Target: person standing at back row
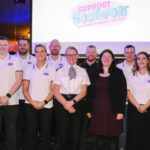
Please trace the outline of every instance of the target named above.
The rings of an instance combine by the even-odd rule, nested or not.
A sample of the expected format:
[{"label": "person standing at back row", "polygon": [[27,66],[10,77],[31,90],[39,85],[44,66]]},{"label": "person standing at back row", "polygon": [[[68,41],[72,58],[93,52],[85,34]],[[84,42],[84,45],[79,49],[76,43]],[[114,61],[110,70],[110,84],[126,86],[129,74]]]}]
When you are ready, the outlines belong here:
[{"label": "person standing at back row", "polygon": [[65,65],[67,62],[66,63],[66,58],[65,57],[60,55],[61,45],[60,47],[60,42],[56,39],[55,39],[51,41],[49,46],[50,54],[50,55],[46,57],[46,59],[48,63],[49,64],[56,70],[61,67]]},{"label": "person standing at back row", "polygon": [[[125,60],[121,63],[116,66],[121,69],[122,69],[123,72],[125,76],[127,82],[128,82],[130,74],[132,73],[132,69],[134,64],[135,52],[135,47],[132,45],[127,45],[126,47],[125,45],[124,52]],[[124,131],[119,137],[119,144],[120,150],[125,150],[126,140],[126,128],[127,124],[126,126],[127,118],[127,113],[128,101],[126,101],[125,109],[124,124]]]},{"label": "person standing at back row", "polygon": [[[60,43],[57,39],[53,39],[50,43],[49,47],[50,53],[50,55],[46,57],[47,63],[51,66],[56,70],[62,67],[66,64],[67,64],[66,59],[63,55],[62,57],[60,53],[61,47]],[[53,113],[52,121],[53,119],[52,123],[53,121],[52,128],[52,135],[53,133],[55,137],[56,134],[56,144],[57,142],[57,130],[56,123],[55,110]],[[55,97],[53,98],[54,100],[55,102]]]},{"label": "person standing at back row", "polygon": [[89,120],[90,116],[88,116],[89,114],[89,109],[91,108],[92,98],[92,85],[95,78],[95,72],[97,71],[98,67],[98,63],[96,62],[96,58],[97,54],[96,47],[93,45],[89,45],[86,50],[86,59],[85,63],[81,64],[80,66],[86,70],[88,74],[91,84],[87,89],[87,93],[86,97],[83,101],[82,109],[83,113],[82,111],[81,125],[80,140],[80,150],[86,150],[87,148],[87,140],[88,134]]},{"label": "person standing at back row", "polygon": [[[17,128],[18,140],[19,140],[18,142],[22,148],[22,146],[25,147],[26,145],[27,144],[23,142],[25,142],[23,139],[27,140],[25,139],[26,137],[27,131],[26,121],[25,108],[25,98],[22,91],[22,85],[19,89],[19,109],[17,121]],[[24,73],[27,67],[31,65],[35,62],[35,57],[29,54],[29,40],[27,38],[23,37],[21,38],[19,38],[18,43],[18,51],[15,56],[19,59],[21,66],[23,70],[23,74]],[[25,130],[23,132],[22,126],[23,128],[23,125]],[[23,138],[24,136],[25,138]],[[22,124],[23,123],[25,124]]]}]

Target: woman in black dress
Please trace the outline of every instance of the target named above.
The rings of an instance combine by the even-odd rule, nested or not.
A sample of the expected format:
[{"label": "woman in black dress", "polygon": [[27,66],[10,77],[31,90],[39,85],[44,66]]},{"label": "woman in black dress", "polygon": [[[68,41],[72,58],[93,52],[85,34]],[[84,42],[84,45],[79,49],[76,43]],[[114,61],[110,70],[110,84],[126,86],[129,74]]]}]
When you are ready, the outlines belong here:
[{"label": "woman in black dress", "polygon": [[97,150],[118,150],[118,135],[123,132],[123,116],[126,97],[127,91],[126,85],[126,81],[122,71],[115,66],[115,59],[113,54],[111,50],[107,49],[100,54],[99,63],[99,68],[97,72],[94,89],[93,92],[93,103],[91,116],[90,131],[96,135],[96,142]]}]

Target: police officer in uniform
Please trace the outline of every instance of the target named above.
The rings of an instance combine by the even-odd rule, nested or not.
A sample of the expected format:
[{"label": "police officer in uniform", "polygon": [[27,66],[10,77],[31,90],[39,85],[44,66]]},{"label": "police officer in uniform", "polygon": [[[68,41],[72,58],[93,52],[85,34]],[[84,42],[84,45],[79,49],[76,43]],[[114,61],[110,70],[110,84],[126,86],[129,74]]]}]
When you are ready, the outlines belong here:
[{"label": "police officer in uniform", "polygon": [[60,141],[61,150],[79,150],[79,142],[81,123],[81,106],[82,101],[85,96],[87,91],[87,86],[91,84],[90,83],[87,73],[84,69],[77,65],[78,53],[77,49],[74,47],[68,47],[66,50],[66,57],[68,64],[57,70],[54,82],[54,94],[57,100],[54,106],[56,111],[56,115]]}]

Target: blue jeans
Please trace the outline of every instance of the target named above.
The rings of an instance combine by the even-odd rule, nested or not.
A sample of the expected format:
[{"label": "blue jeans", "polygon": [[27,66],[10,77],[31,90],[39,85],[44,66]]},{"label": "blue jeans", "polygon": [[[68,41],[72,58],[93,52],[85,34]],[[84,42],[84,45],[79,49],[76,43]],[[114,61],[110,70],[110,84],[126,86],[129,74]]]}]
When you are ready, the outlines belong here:
[{"label": "blue jeans", "polygon": [[126,137],[127,123],[127,115],[128,103],[125,104],[125,108],[124,121],[124,132],[123,133],[119,135],[119,148],[123,148],[123,150],[125,150],[126,144]]}]

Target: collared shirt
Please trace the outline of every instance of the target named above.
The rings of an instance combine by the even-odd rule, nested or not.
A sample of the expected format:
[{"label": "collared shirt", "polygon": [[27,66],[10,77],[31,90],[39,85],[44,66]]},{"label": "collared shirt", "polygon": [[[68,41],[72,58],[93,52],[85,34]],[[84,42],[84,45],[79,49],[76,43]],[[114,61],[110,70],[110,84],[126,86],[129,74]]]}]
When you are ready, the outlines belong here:
[{"label": "collared shirt", "polygon": [[58,59],[56,60],[52,59],[51,55],[50,55],[46,57],[46,59],[49,65],[50,63],[51,67],[52,65],[55,70],[56,70],[61,67],[67,64],[66,58],[63,56],[59,55]]},{"label": "collared shirt", "polygon": [[93,91],[93,86],[91,85],[93,85],[96,78],[96,73],[98,69],[98,64],[99,63],[95,62],[91,65],[90,65],[86,62],[80,65],[80,66],[86,70],[88,74],[91,84],[90,87],[89,85],[87,89],[86,102],[83,106],[83,109],[84,107],[85,111],[90,112],[92,108],[91,106],[92,106],[93,93],[92,95]]},{"label": "collared shirt", "polygon": [[[45,64],[41,69],[37,68],[36,63],[28,67],[25,73],[24,74],[23,80],[24,78],[24,80],[28,80],[30,81],[29,88],[29,93],[31,97],[33,100],[44,101],[48,95],[51,90],[51,83],[54,79],[55,74],[55,70],[49,65],[46,62]],[[44,106],[45,108],[49,108],[53,107],[53,101],[52,99],[49,103]],[[29,103],[27,100],[26,103]]]},{"label": "collared shirt", "polygon": [[[24,58],[24,59],[20,57],[19,53],[15,53],[17,54],[15,55],[19,60],[23,70],[23,74],[24,73],[28,66],[34,64],[36,61],[35,57],[29,54],[28,54],[26,58]],[[18,91],[19,97],[18,95],[19,99],[24,99],[25,99],[25,98],[22,91],[22,84],[20,88],[19,89],[19,93]]]},{"label": "collared shirt", "polygon": [[117,67],[121,69],[123,72],[125,76],[127,83],[129,79],[129,77],[132,73],[132,70],[134,63],[133,64],[129,66],[126,62],[126,60],[123,61],[123,62],[117,65]]},{"label": "collared shirt", "polygon": [[134,97],[139,104],[143,104],[147,103],[148,100],[150,100],[150,75],[148,73],[143,75],[141,75],[138,71],[135,75],[131,74],[129,78],[129,81],[127,87],[128,85],[128,88],[131,92]]},{"label": "collared shirt", "polygon": [[[9,91],[12,87],[13,85],[16,81],[16,72],[20,72],[21,71],[22,73],[22,70],[19,60],[15,57],[9,54],[8,53],[5,59],[0,59],[0,96],[5,96]],[[18,97],[18,89],[12,96],[9,100],[9,104],[7,105],[14,105],[19,104]]]},{"label": "collared shirt", "polygon": [[65,65],[56,72],[55,81],[54,79],[54,84],[56,84],[60,85],[60,93],[65,94],[79,94],[81,91],[81,87],[83,84],[90,85],[90,81],[86,71],[82,68],[80,66],[76,65],[72,66],[75,68],[76,72],[76,78],[71,80],[70,79],[68,73],[69,75],[69,67],[70,67],[69,65]]},{"label": "collared shirt", "polygon": [[94,82],[95,78],[95,72],[96,72],[98,68],[98,64],[99,63],[95,62],[91,65],[90,65],[86,62],[80,65],[80,66],[86,70],[88,74],[91,84]]}]

